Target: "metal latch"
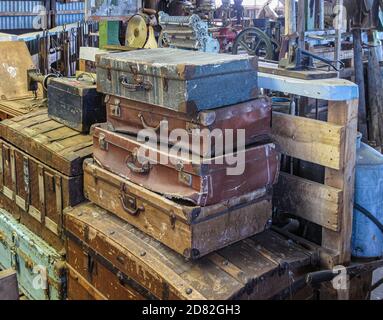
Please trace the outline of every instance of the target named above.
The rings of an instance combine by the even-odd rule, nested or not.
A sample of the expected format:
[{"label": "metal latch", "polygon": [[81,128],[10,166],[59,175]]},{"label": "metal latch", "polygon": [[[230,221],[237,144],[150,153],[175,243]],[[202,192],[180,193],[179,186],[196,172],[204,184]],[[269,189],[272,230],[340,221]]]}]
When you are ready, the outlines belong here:
[{"label": "metal latch", "polygon": [[105,152],[108,148],[108,143],[107,143],[105,135],[102,133],[100,133],[99,136],[99,146],[101,150],[105,150]]},{"label": "metal latch", "polygon": [[114,103],[110,105],[111,115],[115,117],[121,117],[121,113],[120,100],[118,99],[114,99]]},{"label": "metal latch", "polygon": [[182,161],[179,161],[176,165],[176,169],[178,172],[178,180],[182,183],[186,184],[187,186],[191,186],[192,184],[192,175],[184,172],[183,170],[184,168]]}]

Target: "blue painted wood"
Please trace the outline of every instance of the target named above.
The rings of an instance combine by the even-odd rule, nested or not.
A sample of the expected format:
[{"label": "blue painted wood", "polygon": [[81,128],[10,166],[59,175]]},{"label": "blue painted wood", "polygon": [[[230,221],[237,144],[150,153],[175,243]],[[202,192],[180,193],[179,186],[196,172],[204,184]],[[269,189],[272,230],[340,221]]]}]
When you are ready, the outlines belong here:
[{"label": "blue painted wood", "polygon": [[45,242],[16,220],[5,210],[0,209],[0,266],[3,268],[12,268],[16,270],[20,289],[29,299],[38,300],[56,300],[65,299],[66,276],[65,271],[65,262],[62,256]]},{"label": "blue painted wood", "polygon": [[[101,55],[97,56],[97,87],[100,92],[146,103],[157,105],[182,112],[195,111],[217,108],[250,100],[258,96],[257,73],[257,58],[244,55],[217,54],[177,49],[159,48]],[[136,88],[140,81],[148,84],[150,88]]]},{"label": "blue painted wood", "polygon": [[266,89],[308,97],[316,99],[320,99],[332,101],[343,101],[357,99],[359,98],[359,91],[357,85],[349,81],[335,78],[333,79],[309,80],[305,80],[270,74],[264,73],[258,73],[259,81],[259,87]]}]

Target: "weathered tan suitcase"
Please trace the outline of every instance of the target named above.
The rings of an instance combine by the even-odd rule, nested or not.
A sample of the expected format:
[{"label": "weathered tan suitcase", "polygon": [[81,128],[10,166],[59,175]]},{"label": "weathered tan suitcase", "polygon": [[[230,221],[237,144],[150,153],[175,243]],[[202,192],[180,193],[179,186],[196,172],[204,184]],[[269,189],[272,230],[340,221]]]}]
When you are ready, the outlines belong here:
[{"label": "weathered tan suitcase", "polygon": [[57,250],[63,249],[64,244],[61,237],[62,229],[62,211],[65,207],[74,205],[84,200],[83,191],[83,179],[82,162],[84,158],[91,155],[92,149],[92,137],[81,134],[49,118],[45,110],[6,120],[0,123],[0,178],[0,203],[6,205],[5,209],[21,219],[21,222],[46,241]]},{"label": "weathered tan suitcase", "polygon": [[[221,202],[253,191],[265,187],[270,187],[277,181],[279,170],[279,155],[273,142],[251,146],[234,154],[240,158],[236,164],[238,171],[231,175],[227,173],[235,165],[228,165],[230,153],[209,159],[193,157],[189,154],[185,155],[173,155],[166,146],[160,150],[157,145],[153,148],[147,148],[147,144],[138,142],[135,137],[120,134],[106,130],[100,126],[96,126],[94,133],[94,158],[102,167],[149,189],[171,198],[190,201],[197,205],[205,206]],[[143,161],[139,161],[139,149],[147,153]]]},{"label": "weathered tan suitcase", "polygon": [[209,299],[213,300],[234,299],[267,299],[288,287],[296,276],[295,270],[310,264],[310,255],[300,247],[270,230],[241,241],[204,257],[196,261],[186,260],[181,256],[135,228],[93,204],[85,203],[65,211],[65,227],[67,238],[67,262],[69,266],[68,294],[71,299],[154,299]]},{"label": "weathered tan suitcase", "polygon": [[[237,129],[245,130],[245,146],[261,140],[271,133],[271,100],[265,97],[230,106],[188,114],[178,112],[165,108],[111,96],[106,96],[105,100],[107,104],[107,116],[109,129],[119,133],[125,133],[137,135],[140,130],[145,129],[151,129],[157,134],[158,140],[161,140],[160,130],[164,131],[167,126],[166,141],[160,141],[173,145],[176,143],[184,149],[189,149],[194,141],[198,143],[198,150],[189,150],[204,157],[208,155],[216,155],[215,148],[217,138],[222,138],[222,145],[225,145],[224,130],[233,129],[234,150],[237,146]],[[182,145],[182,141],[169,140],[169,133],[176,129],[183,129],[187,131],[189,135],[189,140],[186,145]]]},{"label": "weathered tan suitcase", "polygon": [[165,107],[180,112],[186,113],[221,107],[255,99],[258,95],[257,57],[245,55],[217,54],[169,48],[151,49],[138,50],[127,52],[109,53],[96,56],[97,76],[97,88],[99,92]]},{"label": "weathered tan suitcase", "polygon": [[271,192],[265,188],[213,205],[205,207],[200,207],[182,202],[175,202],[109,172],[101,168],[90,159],[85,159],[84,164],[84,193],[87,199],[118,216],[186,257],[194,259],[235,242],[263,231],[269,225],[272,213],[271,202]]}]

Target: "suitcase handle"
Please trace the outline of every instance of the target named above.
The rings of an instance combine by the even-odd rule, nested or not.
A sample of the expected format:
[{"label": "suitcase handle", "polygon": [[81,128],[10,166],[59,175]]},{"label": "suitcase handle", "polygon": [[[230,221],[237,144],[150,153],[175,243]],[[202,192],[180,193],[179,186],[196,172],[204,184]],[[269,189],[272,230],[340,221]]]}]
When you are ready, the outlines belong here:
[{"label": "suitcase handle", "polygon": [[137,203],[136,198],[130,195],[125,192],[125,186],[124,182],[121,186],[120,198],[123,209],[128,213],[133,216],[137,216],[141,213],[140,212],[145,210],[144,206],[137,207]]},{"label": "suitcase handle", "polygon": [[162,120],[161,122],[160,120],[160,123],[155,127],[151,127],[148,125],[147,124],[142,113],[139,113],[138,116],[141,121],[142,125],[145,129],[150,129],[155,131],[155,132],[159,130],[161,127]]},{"label": "suitcase handle", "polygon": [[134,83],[129,83],[126,76],[120,76],[120,81],[121,85],[125,87],[129,91],[135,92],[136,91],[148,91],[152,89],[152,85],[149,81],[145,80],[141,77],[136,75],[133,76]]},{"label": "suitcase handle", "polygon": [[144,162],[141,167],[137,167],[133,162],[129,161],[129,159],[127,159],[126,162],[127,167],[133,172],[136,173],[148,173],[150,170],[150,165],[149,161]]}]

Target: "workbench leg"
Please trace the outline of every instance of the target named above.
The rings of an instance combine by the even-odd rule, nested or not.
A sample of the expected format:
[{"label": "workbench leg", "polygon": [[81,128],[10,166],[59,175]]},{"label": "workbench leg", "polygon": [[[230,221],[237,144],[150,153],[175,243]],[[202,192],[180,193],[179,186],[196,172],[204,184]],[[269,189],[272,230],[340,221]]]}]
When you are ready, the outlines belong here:
[{"label": "workbench leg", "polygon": [[355,175],[356,151],[357,122],[358,120],[358,100],[349,100],[351,101],[329,102],[328,113],[328,122],[344,126],[345,130],[343,138],[342,162],[342,166],[341,170],[337,170],[326,168],[325,175],[325,184],[339,189],[343,190],[342,196],[341,211],[339,219],[339,224],[342,228],[337,232],[323,228],[322,237],[322,246],[327,249],[334,252],[335,255],[333,261],[321,261],[326,267],[331,268],[335,265],[340,264],[347,264],[351,258],[351,240],[353,213],[354,187]]}]

